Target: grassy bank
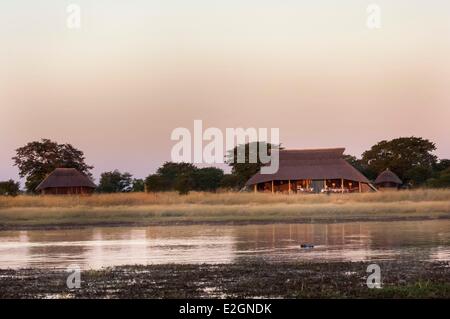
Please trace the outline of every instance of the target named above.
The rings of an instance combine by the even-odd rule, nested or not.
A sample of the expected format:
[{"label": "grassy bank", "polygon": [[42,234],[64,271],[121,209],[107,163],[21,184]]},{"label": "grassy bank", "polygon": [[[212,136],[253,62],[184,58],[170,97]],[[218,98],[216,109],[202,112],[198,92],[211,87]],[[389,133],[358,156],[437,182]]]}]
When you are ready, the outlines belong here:
[{"label": "grassy bank", "polygon": [[446,263],[409,261],[384,261],[378,263],[382,270],[382,289],[369,289],[366,284],[368,263],[350,263],[346,262],[330,263],[268,263],[262,262],[215,265],[170,265],[127,266],[98,270],[85,271],[81,275],[82,281],[80,289],[69,291],[66,286],[66,271],[33,269],[11,270],[0,270],[0,298],[47,298],[51,297],[70,298],[252,298],[256,297],[269,298],[450,298],[450,269]]},{"label": "grassy bank", "polygon": [[410,191],[358,194],[312,195],[295,195],[240,193],[192,193],[186,196],[182,196],[172,193],[145,194],[141,193],[127,194],[97,195],[87,197],[67,196],[19,196],[14,198],[0,197],[0,228],[6,229],[21,228],[74,227],[97,225],[141,225],[207,223],[255,223],[278,222],[322,222],[425,219],[450,218],[450,190],[416,190]]}]

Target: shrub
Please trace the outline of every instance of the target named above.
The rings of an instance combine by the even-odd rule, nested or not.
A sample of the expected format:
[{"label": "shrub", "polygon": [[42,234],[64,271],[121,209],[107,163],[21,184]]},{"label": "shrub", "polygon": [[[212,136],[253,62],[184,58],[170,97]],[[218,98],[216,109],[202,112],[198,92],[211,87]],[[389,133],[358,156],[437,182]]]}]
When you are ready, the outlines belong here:
[{"label": "shrub", "polygon": [[9,196],[16,196],[19,194],[20,190],[20,184],[17,182],[12,181],[14,180],[10,180],[6,181],[0,182],[0,195]]}]

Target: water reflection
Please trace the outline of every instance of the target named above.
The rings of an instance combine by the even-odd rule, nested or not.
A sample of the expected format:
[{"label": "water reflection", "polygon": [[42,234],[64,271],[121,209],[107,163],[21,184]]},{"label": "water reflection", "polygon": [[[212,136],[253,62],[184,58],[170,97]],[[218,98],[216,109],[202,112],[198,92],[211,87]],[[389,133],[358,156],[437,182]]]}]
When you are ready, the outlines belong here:
[{"label": "water reflection", "polygon": [[[195,263],[228,263],[261,259],[273,261],[317,261],[326,260],[363,261],[381,259],[406,258],[411,257],[426,260],[450,261],[450,221],[412,221],[408,222],[377,222],[330,224],[286,224],[231,226],[182,226],[115,228],[96,228],[76,230],[34,231],[0,231],[0,268],[50,267],[65,267],[70,264],[78,264],[84,268],[99,268],[109,266],[132,264]],[[315,244],[313,249],[303,249],[299,247],[303,243]]]}]

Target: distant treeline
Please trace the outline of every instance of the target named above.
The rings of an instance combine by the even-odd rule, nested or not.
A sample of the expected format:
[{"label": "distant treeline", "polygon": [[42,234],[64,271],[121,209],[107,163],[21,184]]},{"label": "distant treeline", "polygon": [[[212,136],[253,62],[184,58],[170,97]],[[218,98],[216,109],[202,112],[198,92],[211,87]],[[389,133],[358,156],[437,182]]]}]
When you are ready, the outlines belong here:
[{"label": "distant treeline", "polygon": [[[144,179],[133,178],[130,173],[117,170],[102,173],[98,185],[97,192],[104,193],[127,192],[148,192],[177,191],[181,194],[185,194],[191,191],[208,191],[213,192],[219,189],[238,190],[242,188],[250,177],[259,171],[262,166],[261,162],[249,163],[250,151],[254,149],[248,144],[236,146],[227,153],[226,161],[231,168],[231,174],[225,174],[221,169],[213,167],[199,168],[189,163],[181,163],[165,162],[157,171]],[[419,137],[403,137],[391,140],[379,142],[363,153],[361,158],[345,154],[345,159],[370,179],[374,180],[379,173],[388,168],[397,174],[404,183],[403,188],[424,187],[445,188],[450,187],[450,159],[438,159],[433,153],[436,149],[435,143]],[[68,167],[75,168],[86,175],[92,178],[90,171],[93,167],[85,163],[84,153],[69,144],[62,144],[46,139],[42,139],[28,144],[16,150],[16,155],[13,159],[14,165],[18,167],[20,177],[26,180],[25,185],[27,192],[33,193],[38,185],[50,172],[59,167]],[[0,183],[0,195],[17,195],[19,191],[19,183],[11,180]],[[236,163],[238,150],[245,151],[246,157],[246,163]],[[276,147],[281,149],[281,145],[267,144],[269,151]],[[255,152],[262,142],[256,145]]]}]

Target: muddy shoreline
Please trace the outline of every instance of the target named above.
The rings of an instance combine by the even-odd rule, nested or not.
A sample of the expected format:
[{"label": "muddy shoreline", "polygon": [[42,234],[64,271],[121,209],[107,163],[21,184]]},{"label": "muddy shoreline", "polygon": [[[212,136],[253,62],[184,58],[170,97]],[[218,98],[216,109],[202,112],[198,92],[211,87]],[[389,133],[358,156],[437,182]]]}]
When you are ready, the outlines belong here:
[{"label": "muddy shoreline", "polygon": [[331,218],[307,218],[285,219],[246,220],[226,221],[202,221],[196,220],[190,221],[188,220],[144,222],[106,222],[84,223],[80,224],[72,223],[68,224],[66,223],[46,225],[16,225],[0,224],[0,231],[35,230],[53,230],[76,229],[81,229],[103,227],[138,227],[161,226],[179,226],[202,225],[212,225],[222,226],[245,225],[288,224],[331,224],[357,222],[382,222],[405,221],[419,221],[442,220],[450,220],[450,215],[444,215],[442,216],[409,216],[401,217],[395,216],[391,217],[387,216],[380,217],[375,215],[373,218],[365,217],[347,218],[343,217]]},{"label": "muddy shoreline", "polygon": [[410,260],[401,261],[380,261],[382,285],[382,289],[369,289],[366,284],[367,276],[366,269],[371,262],[295,263],[268,263],[264,261],[248,263],[209,265],[176,265],[172,264],[140,266],[125,266],[96,270],[82,271],[81,276],[81,289],[69,290],[66,285],[67,272],[60,270],[26,269],[14,270],[0,270],[0,298],[256,298],[424,298],[450,298],[450,264],[443,262],[426,262]]}]

